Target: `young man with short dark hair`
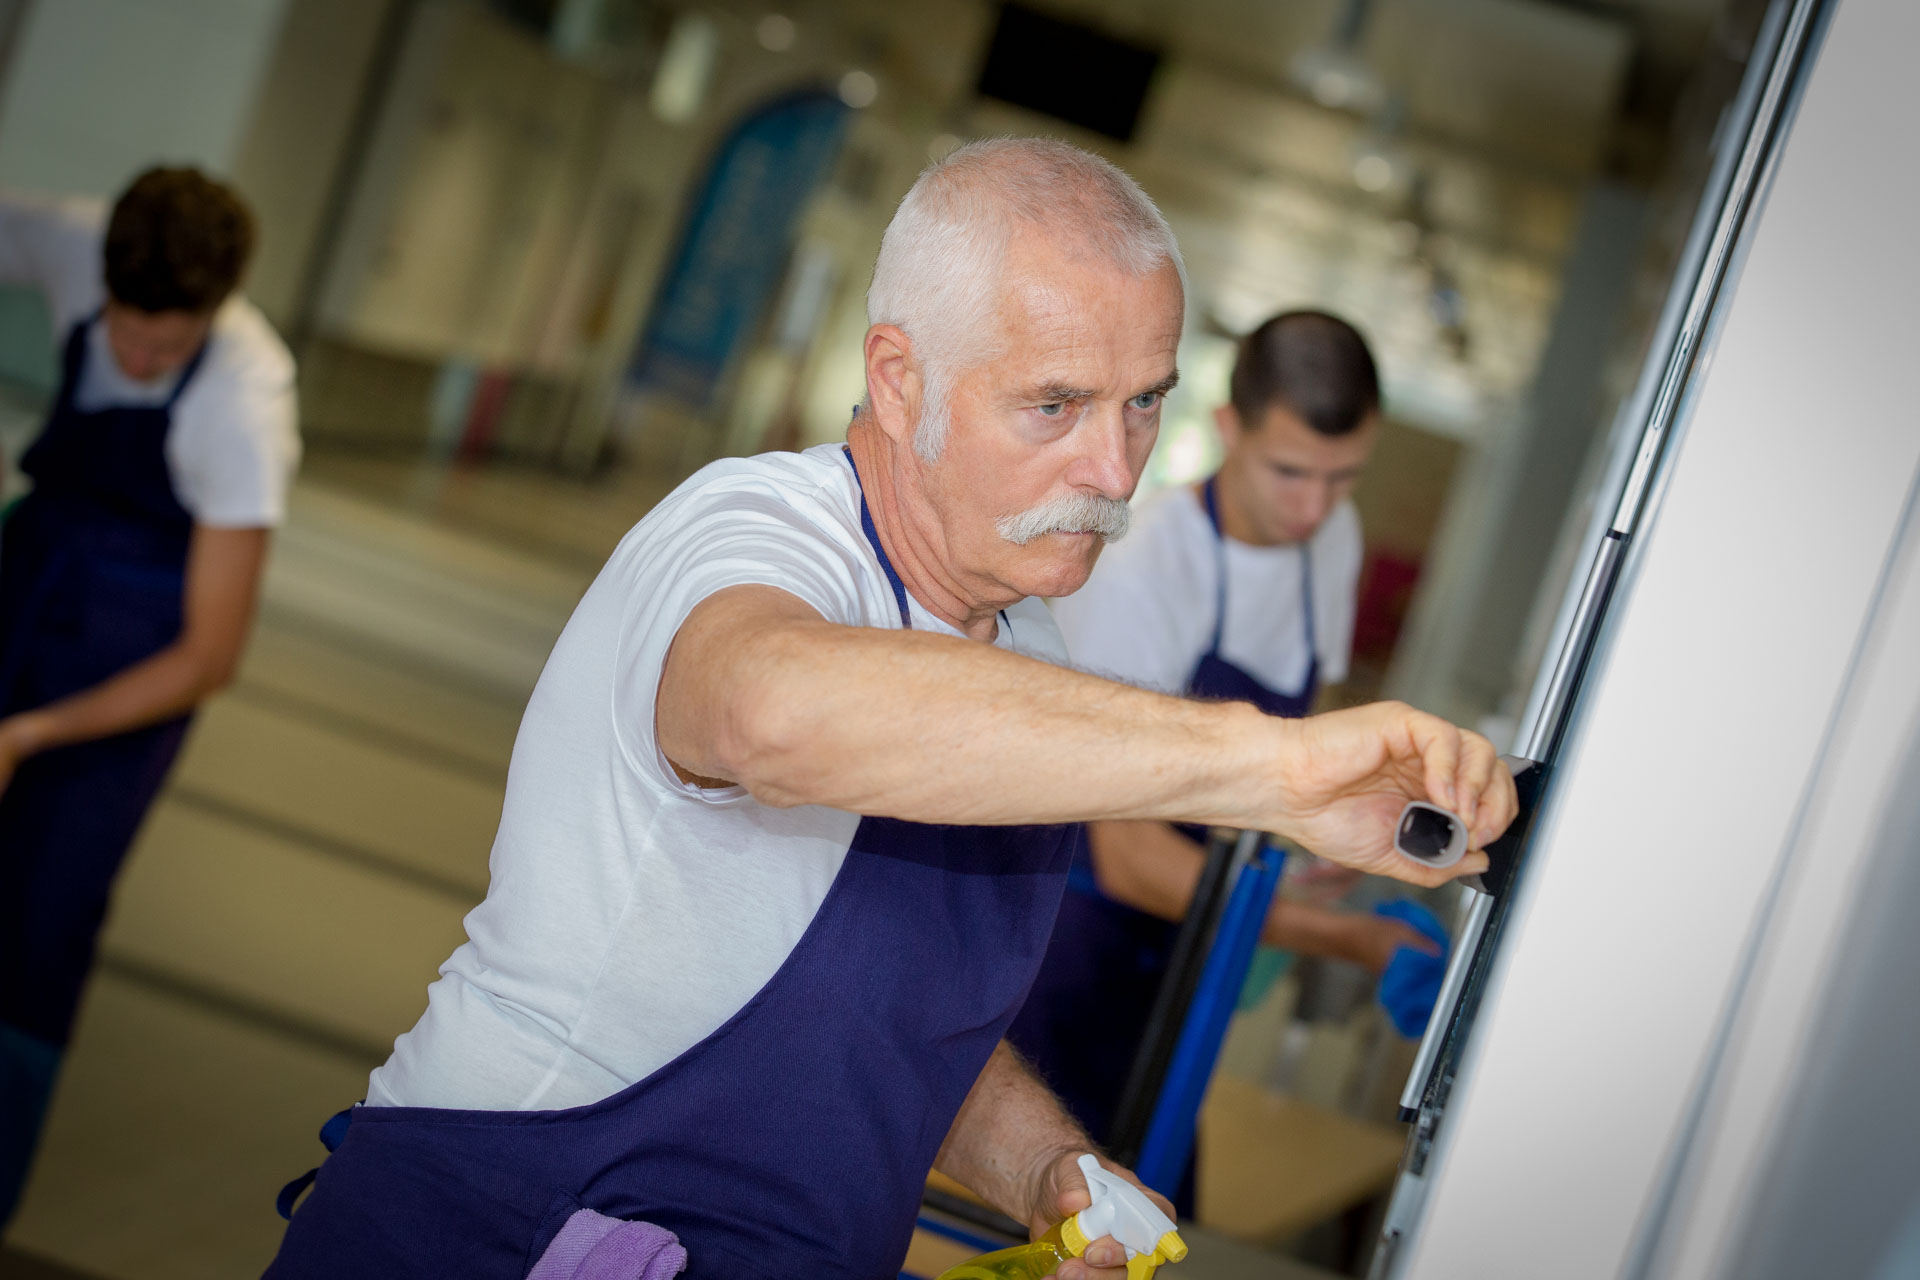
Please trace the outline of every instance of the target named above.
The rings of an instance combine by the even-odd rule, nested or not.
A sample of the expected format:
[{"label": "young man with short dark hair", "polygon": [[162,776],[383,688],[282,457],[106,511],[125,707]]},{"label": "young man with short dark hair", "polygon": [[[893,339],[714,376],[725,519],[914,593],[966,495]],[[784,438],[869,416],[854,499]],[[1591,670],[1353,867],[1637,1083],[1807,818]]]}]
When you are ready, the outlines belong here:
[{"label": "young man with short dark hair", "polygon": [[263,316],[235,293],[254,244],[254,218],[234,191],[191,168],[157,168],[140,175],[110,212],[90,203],[0,196],[0,282],[32,286],[44,293],[62,344],[61,380],[44,429],[19,461],[32,486],[0,526],[0,1224],[8,1218],[22,1187],[58,1065],[71,1032],[113,879],[178,750],[195,706],[231,679],[247,638],[271,528],[280,521],[298,452],[293,359]]}]

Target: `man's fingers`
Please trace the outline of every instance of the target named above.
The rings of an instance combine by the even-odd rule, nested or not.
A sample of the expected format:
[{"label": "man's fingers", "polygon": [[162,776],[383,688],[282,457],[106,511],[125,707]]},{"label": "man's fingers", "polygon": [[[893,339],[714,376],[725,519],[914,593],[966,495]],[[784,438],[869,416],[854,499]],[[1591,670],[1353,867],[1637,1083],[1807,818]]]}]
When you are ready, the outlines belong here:
[{"label": "man's fingers", "polygon": [[1461,877],[1479,874],[1487,870],[1489,865],[1486,854],[1479,850],[1470,850],[1459,863],[1446,868],[1436,868],[1396,854],[1393,867],[1387,872],[1394,878],[1426,888],[1439,887]]},{"label": "man's fingers", "polygon": [[1459,767],[1461,739],[1460,731],[1453,725],[1438,718],[1415,712],[1412,735],[1423,758],[1424,770],[1423,783],[1430,801],[1450,810],[1456,806],[1455,777]]},{"label": "man's fingers", "polygon": [[1084,1257],[1064,1261],[1054,1274],[1061,1280],[1124,1280],[1126,1260],[1124,1248],[1110,1237],[1104,1237],[1090,1244]]},{"label": "man's fingers", "polygon": [[1504,764],[1500,764],[1482,788],[1478,818],[1472,828],[1471,842],[1477,846],[1483,846],[1497,838],[1511,825],[1518,812],[1517,789],[1512,775]]},{"label": "man's fingers", "polygon": [[1475,830],[1480,817],[1483,795],[1499,765],[1497,754],[1488,740],[1478,733],[1461,732],[1462,743],[1455,779],[1459,807],[1455,811],[1470,832]]},{"label": "man's fingers", "polygon": [[1441,953],[1441,945],[1428,935],[1410,926],[1402,924],[1396,930],[1396,948],[1405,947],[1427,954],[1436,956]]}]

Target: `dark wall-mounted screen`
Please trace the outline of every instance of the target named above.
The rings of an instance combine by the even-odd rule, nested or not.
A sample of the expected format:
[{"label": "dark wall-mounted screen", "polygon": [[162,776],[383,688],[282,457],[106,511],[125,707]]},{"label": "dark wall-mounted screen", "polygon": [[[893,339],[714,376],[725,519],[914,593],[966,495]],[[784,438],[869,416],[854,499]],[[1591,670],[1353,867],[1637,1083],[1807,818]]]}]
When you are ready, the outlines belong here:
[{"label": "dark wall-mounted screen", "polygon": [[1156,51],[1109,37],[1089,27],[1055,18],[1018,4],[1003,4],[977,84],[978,93],[1051,116],[1124,142],[1132,140],[1159,55]]}]

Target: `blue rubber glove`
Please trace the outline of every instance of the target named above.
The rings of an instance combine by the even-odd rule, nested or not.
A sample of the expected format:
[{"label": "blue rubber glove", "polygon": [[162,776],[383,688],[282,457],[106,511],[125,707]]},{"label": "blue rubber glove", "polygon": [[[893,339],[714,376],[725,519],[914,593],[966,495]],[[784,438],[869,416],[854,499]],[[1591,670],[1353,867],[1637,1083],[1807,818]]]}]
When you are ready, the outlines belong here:
[{"label": "blue rubber glove", "polygon": [[1410,1039],[1422,1036],[1437,1000],[1450,953],[1450,941],[1445,928],[1431,911],[1415,900],[1403,899],[1375,905],[1373,913],[1403,922],[1434,941],[1440,949],[1437,956],[1404,945],[1396,949],[1378,984],[1377,998],[1399,1034]]}]

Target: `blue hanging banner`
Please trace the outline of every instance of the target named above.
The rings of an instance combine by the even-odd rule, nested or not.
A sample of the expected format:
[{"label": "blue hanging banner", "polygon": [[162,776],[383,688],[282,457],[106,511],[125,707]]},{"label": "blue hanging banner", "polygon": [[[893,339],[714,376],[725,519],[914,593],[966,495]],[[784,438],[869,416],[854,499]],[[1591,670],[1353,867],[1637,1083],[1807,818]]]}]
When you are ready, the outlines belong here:
[{"label": "blue hanging banner", "polygon": [[701,184],[626,377],[631,388],[667,395],[697,409],[710,409],[726,376],[771,301],[786,261],[795,224],[810,197],[827,175],[844,138],[850,110],[837,96],[810,90],[775,100],[747,116],[722,143]]}]

